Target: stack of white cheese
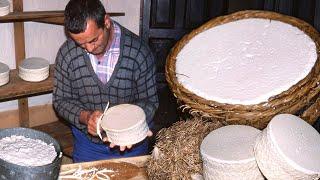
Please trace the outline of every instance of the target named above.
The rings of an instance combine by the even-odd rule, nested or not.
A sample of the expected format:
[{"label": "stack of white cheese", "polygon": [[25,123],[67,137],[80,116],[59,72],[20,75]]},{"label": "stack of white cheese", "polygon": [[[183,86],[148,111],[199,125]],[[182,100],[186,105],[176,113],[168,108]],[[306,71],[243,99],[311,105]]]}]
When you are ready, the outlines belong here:
[{"label": "stack of white cheese", "polygon": [[46,60],[42,58],[36,57],[32,57],[30,58],[24,59],[22,63],[20,64],[19,69],[19,77],[26,81],[34,82],[38,82],[47,79],[49,76],[49,62]]},{"label": "stack of white cheese", "polygon": [[265,129],[261,132],[253,127],[240,125],[231,125],[220,128],[211,132],[203,141],[200,148],[201,155],[203,162],[203,174],[205,179],[249,179],[261,179],[265,178],[270,179],[284,180],[291,179],[320,179],[320,134],[310,125],[298,117],[288,114],[281,114],[274,117]]},{"label": "stack of white cheese", "polygon": [[0,0],[0,16],[4,16],[8,14],[9,14],[10,10],[10,4],[8,0]]}]

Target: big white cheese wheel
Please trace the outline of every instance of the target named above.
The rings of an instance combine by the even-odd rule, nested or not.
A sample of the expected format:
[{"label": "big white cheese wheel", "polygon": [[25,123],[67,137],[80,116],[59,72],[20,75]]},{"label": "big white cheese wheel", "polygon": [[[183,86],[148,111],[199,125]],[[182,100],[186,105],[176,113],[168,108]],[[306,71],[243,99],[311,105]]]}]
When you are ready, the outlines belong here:
[{"label": "big white cheese wheel", "polygon": [[317,51],[315,43],[309,36],[299,29],[289,24],[274,20],[254,18],[250,18],[231,22],[213,27],[202,32],[196,35],[181,49],[176,58],[176,68],[177,80],[185,88],[197,95],[207,100],[212,100],[222,103],[250,105],[267,101],[271,96],[277,95],[291,87],[307,76],[317,60]]},{"label": "big white cheese wheel", "polygon": [[255,180],[264,179],[258,168],[257,164],[255,160],[253,149],[255,140],[257,136],[261,131],[255,128],[249,126],[239,125],[231,125],[222,127],[211,132],[205,137],[201,144],[200,150],[203,163],[203,174],[205,179],[216,180]]},{"label": "big white cheese wheel", "polygon": [[140,107],[136,105],[128,104],[121,104],[112,107],[108,109],[106,113],[103,117],[101,122],[101,126],[106,132],[109,141],[117,145],[123,146],[128,145],[132,145],[137,143],[141,141],[147,137],[147,133],[149,129],[146,120],[146,116],[144,110]]},{"label": "big white cheese wheel", "polygon": [[310,125],[303,120],[296,116],[288,114],[281,114],[276,116],[275,116],[257,139],[254,150],[257,163],[260,169],[267,179],[271,180],[316,179],[320,179],[320,134]]},{"label": "big white cheese wheel", "polygon": [[30,58],[24,59],[22,63],[20,64],[19,69],[19,77],[26,81],[35,82],[43,81],[49,77],[49,62],[45,59],[37,57],[32,57]]},{"label": "big white cheese wheel", "polygon": [[8,14],[9,14],[10,10],[10,2],[7,0],[0,0],[0,16],[4,16]]},{"label": "big white cheese wheel", "polygon": [[5,64],[0,62],[0,86],[7,84],[9,81],[9,74],[10,70],[8,66],[8,65]]}]

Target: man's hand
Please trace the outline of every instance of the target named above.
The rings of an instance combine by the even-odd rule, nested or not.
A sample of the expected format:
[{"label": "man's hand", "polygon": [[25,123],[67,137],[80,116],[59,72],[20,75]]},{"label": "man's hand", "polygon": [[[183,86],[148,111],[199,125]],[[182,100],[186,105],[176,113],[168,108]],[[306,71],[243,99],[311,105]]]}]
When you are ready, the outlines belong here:
[{"label": "man's hand", "polygon": [[[96,110],[92,112],[88,111],[82,111],[80,115],[80,122],[87,125],[88,133],[94,136],[98,136],[97,133],[97,124],[98,119],[102,114],[102,112],[100,111]],[[120,151],[125,151],[125,149],[131,149],[132,147],[132,145],[128,145],[124,146],[120,146]],[[103,142],[109,142],[108,138],[105,133],[101,133],[105,135],[103,135]],[[147,136],[150,137],[154,134],[150,130],[147,132]],[[110,148],[113,148],[118,145],[111,142],[110,144]],[[98,128],[102,128],[100,127],[98,127]]]},{"label": "man's hand", "polygon": [[[87,125],[88,133],[94,136],[97,136],[97,127],[97,123],[98,119],[102,114],[102,112],[97,110],[96,110],[92,112],[88,111],[82,111],[80,115],[80,122]],[[98,127],[99,128],[101,128],[102,127]]]},{"label": "man's hand", "polygon": [[[132,147],[132,145],[128,145],[124,146],[120,146],[120,151],[125,151],[127,149],[131,149]],[[150,137],[153,135],[152,131],[149,130],[147,133],[147,136]],[[116,145],[117,147],[117,145],[111,142],[110,144],[110,148],[114,148]],[[108,138],[106,137],[104,137],[103,140],[105,142],[109,142]]]}]

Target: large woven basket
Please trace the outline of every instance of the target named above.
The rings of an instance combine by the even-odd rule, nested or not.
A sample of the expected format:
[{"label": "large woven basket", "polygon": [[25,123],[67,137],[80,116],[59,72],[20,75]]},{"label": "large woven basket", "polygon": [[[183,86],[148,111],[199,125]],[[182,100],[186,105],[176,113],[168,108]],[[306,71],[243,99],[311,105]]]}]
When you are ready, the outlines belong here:
[{"label": "large woven basket", "polygon": [[[311,124],[315,122],[320,115],[320,100],[319,96],[320,92],[320,77],[319,72],[320,68],[319,55],[320,50],[319,45],[320,39],[319,34],[312,26],[305,22],[296,18],[272,12],[264,11],[250,11],[242,11],[213,19],[185,36],[172,48],[170,53],[167,58],[166,67],[166,78],[172,91],[182,105],[183,110],[189,110],[189,113],[194,116],[200,116],[207,119],[217,120],[222,122],[225,124],[237,124],[250,125],[260,129],[266,128],[266,126],[273,116],[280,113],[285,113],[296,114]],[[176,75],[176,58],[181,49],[196,35],[213,27],[226,23],[247,18],[260,18],[276,20],[290,24],[305,32],[315,42],[317,50],[318,57],[314,66],[307,76],[289,89],[275,96],[269,98],[268,101],[252,105],[230,104],[215,102],[217,101],[208,100],[196,95],[185,88],[178,82]]]}]

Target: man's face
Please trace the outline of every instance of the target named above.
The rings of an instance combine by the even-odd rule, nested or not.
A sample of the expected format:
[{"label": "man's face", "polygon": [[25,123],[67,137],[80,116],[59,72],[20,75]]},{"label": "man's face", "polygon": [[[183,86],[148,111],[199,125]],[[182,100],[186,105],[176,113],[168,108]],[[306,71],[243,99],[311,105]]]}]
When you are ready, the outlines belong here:
[{"label": "man's face", "polygon": [[88,52],[95,55],[100,55],[104,54],[107,46],[110,33],[110,26],[109,21],[105,23],[105,24],[104,28],[98,28],[96,23],[92,20],[87,20],[87,26],[84,32],[78,34],[74,34],[70,33],[71,38],[81,47],[85,49]]}]

